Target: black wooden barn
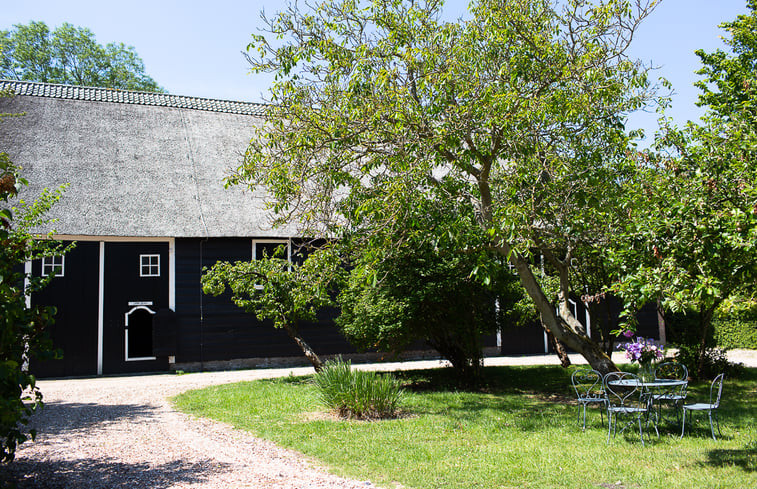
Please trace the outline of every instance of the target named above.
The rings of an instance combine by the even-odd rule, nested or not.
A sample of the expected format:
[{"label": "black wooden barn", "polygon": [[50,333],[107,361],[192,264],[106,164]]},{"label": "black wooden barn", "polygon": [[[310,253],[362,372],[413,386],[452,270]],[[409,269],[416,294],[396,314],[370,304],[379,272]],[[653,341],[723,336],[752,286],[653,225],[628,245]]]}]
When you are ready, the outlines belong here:
[{"label": "black wooden barn", "polygon": [[[58,307],[58,312],[52,334],[55,345],[63,350],[63,359],[45,363],[32,361],[32,370],[39,376],[92,375],[182,369],[191,370],[262,365],[274,359],[302,359],[301,353],[283,331],[258,326],[253,317],[235,306],[225,297],[216,298],[202,294],[200,283],[202,269],[220,260],[248,260],[260,255],[261,251],[298,238],[295,225],[272,229],[261,193],[222,185],[224,177],[241,162],[254,126],[262,124],[264,107],[260,104],[98,88],[0,80],[0,89],[16,93],[15,98],[0,97],[0,112],[26,114],[0,122],[2,149],[21,167],[30,184],[22,196],[33,199],[42,189],[71,184],[49,216],[57,220],[43,234],[54,229],[55,238],[78,243],[66,256],[26,265],[36,275],[58,272],[47,289],[30,300]],[[326,314],[319,324],[305,325],[302,334],[320,354],[354,353]],[[488,343],[508,353],[544,353],[546,346],[541,328],[512,330]]]},{"label": "black wooden barn", "polygon": [[[30,184],[21,197],[34,198],[42,189],[71,184],[51,213],[56,238],[78,243],[66,256],[26,265],[36,275],[58,271],[51,284],[31,301],[57,306],[58,312],[52,333],[55,344],[65,352],[62,360],[45,363],[32,362],[32,370],[40,376],[89,375],[164,370],[171,368],[197,369],[260,364],[276,357],[302,357],[300,352],[283,331],[256,326],[254,319],[223,297],[204,296],[199,285],[202,268],[221,260],[247,260],[297,236],[294,226],[272,229],[261,195],[239,188],[223,189],[223,177],[241,161],[254,126],[262,123],[263,106],[258,104],[96,88],[4,81],[0,87],[18,94],[11,98],[0,98],[0,113],[25,113],[23,117],[5,119],[0,125],[1,148],[19,165]],[[332,324],[304,326],[304,334],[316,350],[325,354],[353,351]],[[152,320],[161,325],[153,336]]]}]

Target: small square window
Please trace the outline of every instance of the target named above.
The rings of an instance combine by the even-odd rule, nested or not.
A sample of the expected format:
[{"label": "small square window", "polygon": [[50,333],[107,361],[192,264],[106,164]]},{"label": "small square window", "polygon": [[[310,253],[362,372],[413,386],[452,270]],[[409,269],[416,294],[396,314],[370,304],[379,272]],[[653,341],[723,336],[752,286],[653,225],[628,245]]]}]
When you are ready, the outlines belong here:
[{"label": "small square window", "polygon": [[140,255],[140,277],[160,277],[160,255]]},{"label": "small square window", "polygon": [[42,257],[42,276],[48,276],[54,273],[56,277],[64,277],[65,260],[63,255],[59,256]]}]

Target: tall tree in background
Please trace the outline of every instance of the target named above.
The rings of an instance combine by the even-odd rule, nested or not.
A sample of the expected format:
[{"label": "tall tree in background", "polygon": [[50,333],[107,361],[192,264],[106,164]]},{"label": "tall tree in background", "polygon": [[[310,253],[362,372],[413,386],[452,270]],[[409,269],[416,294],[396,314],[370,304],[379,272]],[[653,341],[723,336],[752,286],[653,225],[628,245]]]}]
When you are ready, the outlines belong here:
[{"label": "tall tree in background", "polygon": [[[267,124],[254,136],[243,165],[228,182],[268,188],[272,207],[284,221],[295,217],[312,224],[314,234],[326,228],[353,231],[355,216],[367,211],[399,216],[415,193],[425,193],[444,185],[451,199],[465,200],[474,211],[481,245],[509,261],[550,332],[568,347],[581,353],[595,369],[606,373],[617,368],[570,311],[572,261],[585,246],[601,246],[614,221],[620,185],[633,163],[628,161],[624,114],[644,106],[652,97],[644,67],[624,54],[639,23],[655,8],[656,0],[570,0],[555,2],[549,0],[473,1],[470,20],[448,23],[439,20],[442,1],[346,0],[324,3],[303,12],[296,3],[267,21],[271,38],[257,36],[249,48],[253,71],[276,74]],[[557,298],[547,297],[532,269],[533,255],[544,255],[559,278]],[[385,208],[363,205],[378,199],[379,193]],[[384,246],[397,245],[389,238]]]},{"label": "tall tree in background", "polygon": [[662,297],[664,307],[670,311],[694,311],[698,320],[696,331],[689,331],[689,341],[696,341],[695,365],[688,365],[693,374],[703,375],[706,348],[713,317],[722,303],[737,294],[753,295],[757,279],[757,0],[748,0],[750,12],[720,26],[730,34],[723,39],[731,51],[697,52],[704,66],[699,72],[704,78],[696,84],[702,91],[698,104],[708,110],[698,123],[689,122],[685,129],[667,128],[657,142],[657,153],[648,157],[646,184],[636,186],[638,203],[632,208],[636,216],[626,242],[635,245],[626,251],[637,254],[636,259],[625,256],[620,261],[638,264],[620,283],[619,290],[627,298],[643,301]]},{"label": "tall tree in background", "polygon": [[156,92],[165,92],[151,77],[146,74],[143,62],[132,46],[126,46],[122,43],[110,43],[104,46],[97,43],[93,34],[89,29],[65,23],[51,32],[46,23],[32,21],[28,25],[16,24],[12,30],[0,30],[0,77],[8,79],[77,85],[93,86]]}]

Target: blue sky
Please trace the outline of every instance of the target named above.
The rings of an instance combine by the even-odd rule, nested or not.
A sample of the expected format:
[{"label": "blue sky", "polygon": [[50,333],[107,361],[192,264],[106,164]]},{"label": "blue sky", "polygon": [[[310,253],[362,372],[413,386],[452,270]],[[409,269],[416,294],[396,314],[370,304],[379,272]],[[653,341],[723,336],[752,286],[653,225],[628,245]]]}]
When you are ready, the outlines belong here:
[{"label": "blue sky", "polygon": [[[268,0],[231,0],[195,1],[131,0],[126,2],[35,0],[8,2],[3,6],[2,29],[9,29],[14,24],[40,20],[55,28],[65,21],[91,29],[101,44],[114,41],[133,46],[145,62],[147,72],[161,85],[174,94],[235,100],[262,101],[269,79],[259,75],[250,75],[247,64],[241,53],[260,24],[260,10],[273,14],[284,2]],[[747,11],[745,0],[664,0],[636,35],[632,51],[634,56],[661,68],[655,73],[671,81],[676,92],[669,114],[678,122],[699,118],[701,111],[694,105],[698,92],[692,85],[697,78],[694,73],[700,66],[694,51],[701,48],[710,51],[723,46],[717,25]],[[464,15],[468,0],[447,0],[446,13],[451,19]],[[631,119],[631,125],[644,127],[649,132],[654,132],[656,116],[639,114]]]}]

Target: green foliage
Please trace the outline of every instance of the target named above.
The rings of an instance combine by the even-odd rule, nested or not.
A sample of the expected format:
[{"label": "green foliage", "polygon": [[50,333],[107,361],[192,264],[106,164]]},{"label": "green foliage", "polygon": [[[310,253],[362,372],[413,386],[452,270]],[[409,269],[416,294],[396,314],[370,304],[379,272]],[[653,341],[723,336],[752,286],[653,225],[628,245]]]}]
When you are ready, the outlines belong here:
[{"label": "green foliage", "polygon": [[272,256],[266,256],[256,260],[231,263],[227,262],[219,262],[209,269],[205,268],[202,278],[203,292],[217,296],[230,289],[232,302],[246,311],[253,314],[260,320],[271,320],[274,327],[284,329],[287,333],[299,346],[317,370],[321,368],[321,362],[317,355],[302,338],[298,331],[298,323],[302,321],[315,320],[318,310],[324,307],[333,305],[333,286],[341,279],[340,258],[332,247],[326,246],[307,256],[302,264],[292,263],[283,258],[283,246]]},{"label": "green foliage", "polygon": [[35,430],[29,430],[26,426],[32,413],[42,405],[42,395],[36,385],[36,381],[25,366],[30,358],[41,359],[52,357],[54,353],[46,329],[53,321],[54,309],[37,306],[27,307],[27,296],[41,289],[52,276],[45,278],[34,277],[24,272],[24,263],[31,260],[64,252],[54,241],[35,239],[30,230],[44,221],[44,213],[58,200],[60,191],[54,192],[45,191],[36,202],[29,204],[21,202],[19,208],[12,207],[10,201],[27,182],[20,176],[18,167],[13,164],[6,153],[0,153],[0,463],[13,461],[17,445],[36,435]]},{"label": "green foliage", "polygon": [[275,327],[281,328],[301,320],[315,320],[318,309],[334,304],[331,295],[331,288],[339,273],[338,264],[338,257],[332,254],[330,248],[325,248],[308,256],[302,264],[293,263],[281,257],[282,248],[277,254],[250,261],[230,262],[219,262],[209,269],[204,269],[204,274],[202,278],[203,290],[206,294],[219,295],[225,292],[227,288],[231,291],[231,300],[238,306],[255,315],[259,320],[272,320]]},{"label": "green foliage", "polygon": [[712,379],[721,373],[725,373],[729,377],[740,376],[743,370],[743,365],[734,363],[729,361],[725,349],[717,347],[707,347],[702,354],[698,345],[680,345],[678,351],[675,356],[675,360],[685,365],[696,366],[702,364],[695,370],[690,368],[690,377],[697,379]]},{"label": "green foliage", "polygon": [[724,317],[720,316],[713,320],[713,334],[716,344],[720,347],[726,349],[752,349],[757,350],[757,319],[750,319],[735,317]]},{"label": "green foliage", "polygon": [[82,85],[157,92],[164,91],[154,80],[145,73],[143,62],[132,46],[126,46],[122,43],[110,43],[104,46],[97,43],[93,34],[89,29],[65,23],[51,32],[44,22],[33,21],[26,25],[18,24],[11,30],[0,30],[0,77],[15,80],[23,80],[74,85]]},{"label": "green foliage", "polygon": [[658,153],[643,155],[647,164],[645,183],[631,188],[637,204],[628,210],[636,215],[624,236],[633,257],[627,254],[619,260],[625,262],[627,272],[617,289],[627,300],[631,297],[638,302],[662,300],[663,307],[672,312],[694,311],[699,322],[691,326],[694,339],[685,341],[686,345],[698,345],[700,360],[693,366],[702,376],[709,360],[707,350],[713,320],[718,309],[735,296],[753,296],[757,269],[757,161],[757,113],[754,109],[754,88],[751,83],[757,73],[754,61],[757,51],[753,30],[757,17],[755,1],[748,2],[751,12],[723,25],[730,35],[725,41],[733,52],[727,53],[719,50],[711,54],[698,51],[704,67],[699,72],[706,77],[696,84],[702,91],[699,104],[709,109],[698,125],[691,122],[683,129],[665,127],[656,144]]},{"label": "green foliage", "polygon": [[701,90],[698,105],[707,107],[715,116],[729,120],[737,113],[754,121],[757,116],[757,87],[754,76],[755,68],[755,54],[757,50],[757,19],[756,13],[757,5],[756,0],[747,0],[746,4],[750,12],[739,16],[731,22],[725,22],[719,26],[729,34],[722,39],[729,48],[728,52],[719,49],[712,53],[707,53],[703,50],[696,51],[702,62],[703,66],[698,72],[704,79],[694,84]]},{"label": "green foliage", "polygon": [[[388,249],[401,247],[409,238],[403,217],[421,196],[431,195],[469,208],[473,219],[452,219],[457,223],[472,222],[477,228],[477,250],[488,249],[511,263],[548,328],[568,346],[581,352],[603,372],[612,368],[611,361],[589,337],[569,309],[571,264],[579,251],[607,246],[619,208],[620,186],[629,167],[626,151],[630,142],[623,123],[624,114],[644,106],[654,96],[643,66],[628,59],[625,52],[638,24],[654,9],[656,1],[519,0],[471,2],[471,20],[449,23],[440,20],[441,2],[365,1],[342,0],[312,6],[294,3],[268,20],[269,36],[259,35],[248,48],[253,71],[275,73],[267,125],[253,136],[243,164],[227,182],[265,188],[272,208],[284,222],[294,217],[318,230],[328,229],[336,236],[359,231],[365,217],[388,224],[376,244]],[[559,275],[558,311],[541,288],[530,267],[532,254],[548,256]],[[427,228],[437,240],[469,236],[466,224]]]},{"label": "green foliage", "polygon": [[[351,254],[349,277],[338,298],[342,312],[337,321],[350,342],[361,349],[375,349],[397,353],[418,342],[422,342],[435,349],[450,362],[459,375],[461,383],[477,383],[483,359],[482,335],[495,333],[497,326],[497,300],[501,309],[513,314],[509,307],[524,295],[516,283],[516,279],[496,254],[481,248],[477,240],[480,230],[473,222],[473,213],[464,206],[442,198],[433,198],[430,193],[412,196],[414,204],[398,217],[378,220],[376,213],[361,216],[359,232],[348,234],[344,241]],[[387,240],[396,239],[400,233],[406,238],[394,247],[386,246]]]},{"label": "green foliage", "polygon": [[327,362],[322,370],[314,375],[313,381],[318,388],[320,401],[328,408],[336,411],[341,417],[361,419],[377,419],[390,418],[396,415],[402,401],[403,393],[400,383],[389,374],[382,374],[371,371],[353,370],[349,361],[345,362],[340,358]]}]

